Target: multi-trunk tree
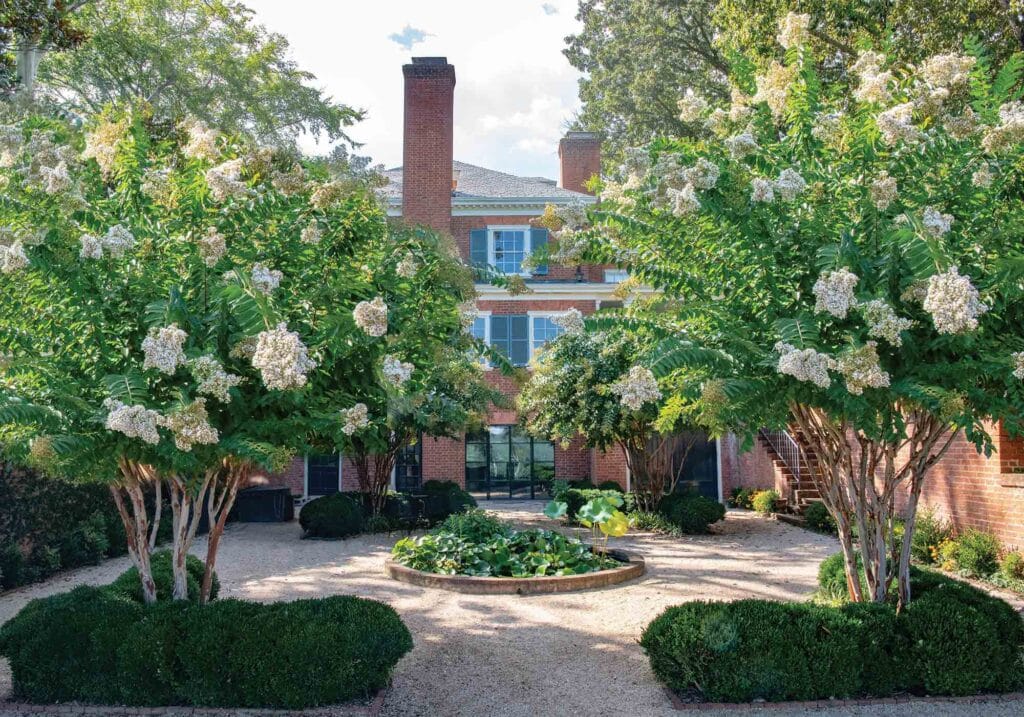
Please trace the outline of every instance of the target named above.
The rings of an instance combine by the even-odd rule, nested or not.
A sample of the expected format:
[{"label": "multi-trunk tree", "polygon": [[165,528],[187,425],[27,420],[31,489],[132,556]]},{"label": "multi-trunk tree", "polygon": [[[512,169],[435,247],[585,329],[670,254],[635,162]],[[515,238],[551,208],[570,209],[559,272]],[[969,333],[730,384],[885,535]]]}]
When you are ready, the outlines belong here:
[{"label": "multi-trunk tree", "polygon": [[[334,393],[312,391],[329,385],[344,393],[360,375],[350,357],[351,337],[359,332],[351,312],[359,296],[383,290],[372,267],[364,266],[364,249],[381,244],[388,230],[379,202],[367,191],[308,169],[292,155],[252,146],[195,122],[165,124],[138,110],[95,118],[83,134],[61,122],[36,118],[0,128],[0,237],[0,310],[5,325],[0,337],[0,433],[6,453],[59,474],[108,482],[125,524],[131,557],[139,569],[146,601],[157,599],[148,561],[160,515],[148,515],[143,491],[165,489],[172,507],[175,598],[187,597],[185,558],[205,510],[211,523],[203,595],[208,595],[219,540],[236,494],[256,470],[277,470],[309,442]],[[340,427],[344,418],[336,406],[333,419]]]},{"label": "multi-trunk tree", "polygon": [[[569,236],[577,254],[593,261],[616,261],[665,297],[655,310],[638,304],[632,320],[671,324],[678,335],[729,355],[705,386],[723,406],[745,403],[750,425],[788,422],[814,450],[820,462],[819,490],[839,529],[851,596],[856,600],[884,601],[895,581],[901,605],[910,600],[909,553],[918,499],[933,467],[960,436],[989,451],[988,421],[1002,420],[1013,433],[1021,429],[1024,365],[1021,169],[1024,111],[1021,95],[1022,58],[1014,55],[1000,69],[973,43],[966,53],[939,54],[912,66],[889,63],[883,54],[864,49],[840,79],[823,85],[808,49],[810,17],[792,14],[780,20],[776,36],[784,51],[760,76],[740,78],[730,105],[718,106],[689,91],[681,97],[680,112],[709,129],[710,140],[663,139],[630,152],[621,181],[605,183],[594,229]],[[858,552],[864,567],[866,590],[857,575]],[[897,522],[901,511],[906,524],[901,538]]]}]

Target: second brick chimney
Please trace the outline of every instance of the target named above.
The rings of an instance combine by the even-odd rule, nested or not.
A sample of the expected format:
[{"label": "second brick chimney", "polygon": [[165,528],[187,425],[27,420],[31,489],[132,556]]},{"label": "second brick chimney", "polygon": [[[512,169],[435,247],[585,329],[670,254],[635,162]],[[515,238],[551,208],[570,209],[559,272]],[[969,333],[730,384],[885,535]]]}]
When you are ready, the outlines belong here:
[{"label": "second brick chimney", "polygon": [[574,132],[567,133],[559,142],[560,173],[560,186],[565,189],[592,194],[584,185],[595,175],[599,175],[601,159],[600,151],[601,139],[599,134],[590,132]]},{"label": "second brick chimney", "polygon": [[404,119],[402,197],[402,213],[404,221],[411,225],[421,224],[443,232],[451,232],[451,198],[453,183],[453,130],[455,70],[445,57],[413,57],[411,64],[403,65],[404,83]]}]

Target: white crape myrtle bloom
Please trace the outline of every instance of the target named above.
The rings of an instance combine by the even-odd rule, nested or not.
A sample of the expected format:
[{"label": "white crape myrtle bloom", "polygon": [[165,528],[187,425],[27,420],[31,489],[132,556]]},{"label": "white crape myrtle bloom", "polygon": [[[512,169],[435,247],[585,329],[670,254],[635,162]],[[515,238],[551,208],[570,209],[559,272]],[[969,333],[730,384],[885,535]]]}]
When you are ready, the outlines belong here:
[{"label": "white crape myrtle bloom", "polygon": [[693,184],[687,184],[681,190],[669,189],[668,194],[672,204],[672,213],[676,216],[681,217],[699,211],[701,205],[694,188]]},{"label": "white crape myrtle bloom", "polygon": [[1011,357],[1014,364],[1013,376],[1019,380],[1024,380],[1024,351],[1020,352],[1014,352]]},{"label": "white crape myrtle bloom", "polygon": [[880,367],[876,341],[868,341],[861,347],[847,351],[840,355],[836,364],[836,368],[844,377],[847,389],[850,394],[859,395],[863,393],[864,388],[882,388],[890,385],[890,375]]},{"label": "white crape myrtle bloom", "polygon": [[987,130],[982,139],[982,146],[988,153],[997,153],[1019,143],[1024,140],[1024,102],[1014,101],[1002,105],[999,110],[1000,124]]},{"label": "white crape myrtle bloom", "polygon": [[240,197],[248,193],[248,187],[241,179],[241,174],[244,167],[244,159],[237,158],[225,162],[206,171],[205,178],[214,201],[220,202],[232,197]]},{"label": "white crape myrtle bloom", "polygon": [[196,391],[201,394],[210,396],[225,403],[230,402],[231,398],[229,391],[233,387],[237,386],[242,380],[240,376],[227,372],[216,358],[210,355],[204,355],[189,362],[193,376],[198,383]]},{"label": "white crape myrtle bloom", "polygon": [[892,95],[889,88],[894,78],[893,74],[887,70],[883,72],[867,73],[861,74],[858,86],[853,93],[854,98],[862,103],[886,104],[892,100]]},{"label": "white crape myrtle bloom", "polygon": [[368,409],[366,405],[360,402],[348,409],[341,409],[340,414],[343,421],[342,432],[350,436],[360,429],[366,427],[369,423]]},{"label": "white crape myrtle bloom", "polygon": [[189,404],[178,408],[169,413],[163,424],[172,432],[176,446],[180,451],[190,452],[194,444],[216,444],[219,440],[219,433],[209,422],[204,398],[197,398]]},{"label": "white crape myrtle bloom", "polygon": [[850,309],[856,306],[855,289],[859,280],[858,276],[845,268],[833,271],[823,272],[819,277],[812,290],[816,298],[815,313],[826,312],[840,319],[845,318]]},{"label": "white crape myrtle bloom", "polygon": [[684,94],[683,98],[677,102],[677,106],[680,111],[679,119],[685,122],[696,122],[702,118],[708,108],[708,102],[689,87]]},{"label": "white crape myrtle bloom", "polygon": [[0,168],[10,168],[16,165],[20,154],[25,145],[24,139],[22,131],[18,126],[10,125],[0,126]]},{"label": "white crape myrtle bloom", "polygon": [[730,91],[730,99],[729,120],[735,123],[741,123],[747,121],[753,113],[753,109],[749,106],[751,98],[747,96],[737,87],[732,87]]},{"label": "white crape myrtle bloom", "polygon": [[165,374],[172,375],[176,372],[177,367],[186,363],[186,359],[183,347],[188,335],[185,331],[179,328],[175,322],[165,327],[151,327],[142,344],[142,349],[145,355],[143,369],[153,368]]},{"label": "white crape myrtle bloom", "polygon": [[84,234],[80,237],[81,247],[79,255],[81,259],[90,259],[97,260],[102,258],[103,254],[103,239],[90,234]]},{"label": "white crape myrtle bloom", "polygon": [[842,122],[844,114],[836,112],[834,113],[818,113],[815,118],[811,131],[813,137],[826,144],[836,144],[842,136]]},{"label": "white crape myrtle bloom", "polygon": [[135,238],[131,231],[122,225],[118,224],[109,228],[107,232],[102,239],[103,248],[112,258],[121,258],[126,252],[134,246]]},{"label": "white crape myrtle bloom", "polygon": [[252,266],[251,273],[251,280],[253,285],[256,290],[265,295],[271,295],[278,287],[283,276],[282,272],[278,270],[273,270],[261,263],[256,263]]},{"label": "white crape myrtle bloom", "polygon": [[181,151],[188,157],[212,161],[220,155],[217,146],[218,132],[208,127],[200,121],[193,119],[183,124],[188,136],[188,141]]},{"label": "white crape myrtle bloom", "polygon": [[927,83],[935,87],[946,88],[952,88],[968,83],[970,76],[970,72],[976,63],[976,58],[961,54],[941,54],[930,57],[920,66],[920,75]]},{"label": "white crape myrtle bloom", "polygon": [[414,369],[414,364],[407,362],[402,362],[398,357],[391,355],[386,355],[383,360],[383,366],[382,371],[386,379],[395,386],[401,386],[410,379]]},{"label": "white crape myrtle bloom", "polygon": [[988,164],[984,164],[972,174],[972,185],[981,188],[987,188],[991,186],[995,177]]},{"label": "white crape myrtle bloom", "polygon": [[0,272],[6,274],[10,274],[28,267],[30,263],[23,246],[21,242],[18,241],[8,246],[0,245]]},{"label": "white crape myrtle bloom", "polygon": [[943,88],[937,88],[928,91],[915,98],[914,103],[916,110],[924,116],[929,117],[937,115],[943,108],[950,95],[949,89]]},{"label": "white crape myrtle bloom", "polygon": [[141,405],[129,406],[118,400],[109,398],[104,401],[103,406],[108,412],[105,422],[105,427],[110,430],[122,433],[128,437],[139,438],[150,444],[157,444],[160,439],[158,426],[163,425],[163,417],[156,411],[148,409]]},{"label": "white crape myrtle bloom", "polygon": [[282,322],[275,329],[263,331],[257,337],[256,347],[251,360],[252,366],[261,372],[261,377],[266,388],[273,390],[284,390],[300,388],[307,383],[307,373],[316,367],[316,363],[308,357],[308,350],[297,333],[288,330],[286,323]]},{"label": "white crape myrtle bloom", "polygon": [[198,242],[199,252],[203,259],[205,265],[212,268],[226,253],[227,249],[225,237],[219,233],[215,227],[211,226],[207,230],[205,234],[199,237]]},{"label": "white crape myrtle bloom", "polygon": [[621,405],[635,411],[641,410],[644,404],[658,401],[662,396],[656,379],[650,369],[642,366],[633,366],[626,375],[620,378],[610,386],[611,392],[619,396]]},{"label": "white crape myrtle bloom", "polygon": [[411,252],[407,252],[400,262],[396,265],[396,272],[399,277],[410,279],[416,276],[419,269],[419,264],[414,256]]},{"label": "white crape myrtle bloom", "polygon": [[461,326],[466,330],[471,329],[476,319],[479,315],[479,311],[474,300],[469,300],[458,304],[458,308]]},{"label": "white crape myrtle bloom", "polygon": [[724,109],[719,107],[714,109],[708,116],[704,123],[705,127],[716,134],[724,134],[728,129],[728,123],[730,120],[729,112]]},{"label": "white crape myrtle bloom", "polygon": [[66,162],[61,162],[56,165],[51,167],[44,166],[40,168],[41,185],[43,190],[48,194],[53,195],[61,194],[71,189],[73,183]]},{"label": "white crape myrtle bloom", "polygon": [[950,229],[954,220],[952,215],[941,213],[936,207],[928,206],[923,210],[922,219],[922,224],[927,233],[935,237],[940,237],[947,233]]},{"label": "white crape myrtle bloom", "polygon": [[361,301],[354,307],[353,314],[356,325],[370,336],[377,337],[383,336],[387,333],[388,325],[388,307],[382,297],[378,296],[371,301]]},{"label": "white crape myrtle bloom", "polygon": [[931,276],[928,281],[927,291],[923,303],[924,310],[931,314],[936,330],[944,334],[959,334],[976,329],[978,325],[978,317],[990,308],[982,302],[978,292],[967,276],[959,274],[958,267],[953,266],[949,271]]},{"label": "white crape myrtle bloom", "polygon": [[777,61],[773,61],[765,74],[755,76],[757,91],[750,101],[754,103],[765,102],[775,118],[781,117],[785,110],[791,86],[796,76],[796,68],[783,65]]},{"label": "white crape myrtle bloom", "polygon": [[836,363],[832,358],[813,349],[798,349],[790,344],[780,341],[775,344],[774,349],[780,356],[777,366],[777,370],[780,374],[789,375],[801,381],[813,383],[822,388],[828,388],[831,384],[831,379],[827,371],[836,367]]},{"label": "white crape myrtle bloom", "polygon": [[803,46],[807,41],[809,37],[810,15],[790,12],[779,20],[779,32],[776,38],[777,42],[785,49]]},{"label": "white crape myrtle bloom", "polygon": [[980,117],[970,106],[966,106],[959,115],[947,115],[942,119],[943,126],[947,133],[953,138],[959,140],[968,139],[977,133],[981,127]]},{"label": "white crape myrtle bloom", "polygon": [[758,202],[770,203],[774,201],[774,182],[763,178],[754,178],[751,183],[751,201]]},{"label": "white crape myrtle bloom", "polygon": [[319,225],[314,219],[303,229],[300,236],[301,242],[309,244],[318,244],[322,241],[322,236]]},{"label": "white crape myrtle bloom", "polygon": [[124,134],[127,125],[123,122],[102,121],[90,132],[85,135],[85,148],[82,154],[83,159],[95,159],[103,175],[108,177],[114,168],[117,151],[117,147]]},{"label": "white crape myrtle bloom", "polygon": [[731,155],[733,159],[740,160],[747,156],[757,153],[761,149],[753,135],[750,131],[745,131],[725,139],[724,143]]},{"label": "white crape myrtle bloom", "polygon": [[890,176],[886,171],[882,171],[872,182],[869,189],[871,199],[877,209],[883,211],[889,207],[892,202],[898,195],[898,187],[896,179]]},{"label": "white crape myrtle bloom", "polygon": [[564,333],[568,335],[578,335],[583,333],[585,327],[583,314],[577,309],[571,307],[568,311],[552,318],[551,321],[557,326],[563,329]]},{"label": "white crape myrtle bloom", "polygon": [[882,136],[882,141],[889,146],[894,146],[900,142],[915,143],[920,139],[921,134],[919,129],[912,124],[913,114],[913,103],[903,103],[892,107],[880,113],[876,118],[876,124]]},{"label": "white crape myrtle bloom", "polygon": [[785,202],[792,201],[807,188],[807,183],[800,174],[791,168],[783,169],[775,182],[775,189]]},{"label": "white crape myrtle bloom", "polygon": [[878,73],[885,62],[885,55],[869,50],[863,50],[858,53],[858,58],[854,64],[850,68],[853,73],[860,75]]},{"label": "white crape myrtle bloom", "polygon": [[319,184],[318,184],[311,194],[309,202],[312,207],[316,209],[325,210],[333,206],[343,199],[347,192],[347,185],[341,181],[333,181]]},{"label": "white crape myrtle bloom", "polygon": [[150,168],[145,171],[140,188],[144,194],[155,202],[165,204],[169,202],[172,192],[172,188],[170,180],[171,170],[167,168],[160,169],[154,168]]},{"label": "white crape myrtle bloom", "polygon": [[858,308],[868,326],[868,335],[874,337],[885,339],[890,344],[897,347],[902,345],[901,332],[910,329],[914,324],[913,320],[902,318],[898,316],[893,308],[884,299],[874,299],[860,304]]},{"label": "white crape myrtle bloom", "polygon": [[716,184],[720,175],[720,168],[714,163],[702,157],[697,160],[694,166],[683,169],[682,174],[688,183],[693,185],[695,188],[705,190],[713,188]]}]

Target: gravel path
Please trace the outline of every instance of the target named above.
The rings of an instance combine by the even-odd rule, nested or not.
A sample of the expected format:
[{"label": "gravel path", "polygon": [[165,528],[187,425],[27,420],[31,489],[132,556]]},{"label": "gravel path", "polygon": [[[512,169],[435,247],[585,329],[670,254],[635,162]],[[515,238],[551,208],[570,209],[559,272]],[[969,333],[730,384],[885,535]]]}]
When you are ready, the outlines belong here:
[{"label": "gravel path", "polygon": [[[383,600],[396,607],[414,635],[415,649],[398,665],[382,714],[390,716],[499,715],[506,717],[600,713],[664,716],[679,715],[654,678],[637,643],[642,628],[667,606],[691,600],[743,598],[800,599],[815,589],[818,563],[837,548],[833,539],[735,510],[715,528],[715,535],[673,539],[647,534],[629,535],[613,544],[644,555],[648,573],[638,580],[618,586],[585,592],[521,597],[464,595],[393,582],[383,575],[382,566],[397,535],[369,535],[342,541],[300,541],[297,524],[245,524],[232,527],[222,543],[219,571],[225,596],[268,601],[337,594],[354,594]],[[772,709],[769,714],[902,715],[971,715],[999,717],[1024,714],[1024,701],[975,703],[925,703],[814,709]],[[0,595],[0,622],[10,619],[29,599],[69,589],[75,584],[108,582],[128,565],[123,558],[61,576],[53,580]],[[523,525],[552,525],[540,514],[541,502],[495,501],[485,506]],[[6,661],[0,661],[0,698],[10,690]]]}]

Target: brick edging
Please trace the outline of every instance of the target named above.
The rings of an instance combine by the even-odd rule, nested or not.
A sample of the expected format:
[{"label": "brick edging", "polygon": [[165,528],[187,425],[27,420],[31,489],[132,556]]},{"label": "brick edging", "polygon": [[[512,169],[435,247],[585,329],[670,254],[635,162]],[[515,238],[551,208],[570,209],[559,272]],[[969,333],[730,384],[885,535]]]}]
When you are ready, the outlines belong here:
[{"label": "brick edging", "polygon": [[98,717],[234,717],[240,714],[250,717],[379,717],[383,709],[384,702],[391,688],[387,687],[378,691],[374,698],[367,704],[345,704],[300,710],[252,708],[217,708],[186,706],[138,707],[87,705],[79,703],[37,704],[0,701],[0,717],[11,715],[44,715],[58,717],[82,717],[94,715]]},{"label": "brick edging", "polygon": [[830,699],[805,701],[737,703],[698,702],[694,703],[683,702],[673,690],[664,688],[673,708],[678,711],[727,710],[739,711],[744,710],[752,711],[786,709],[816,709],[861,706],[924,703],[950,703],[954,704],[995,703],[1024,701],[1024,692],[1018,692],[1002,694],[990,694],[950,697],[936,696],[914,696],[910,695],[886,698]]}]

